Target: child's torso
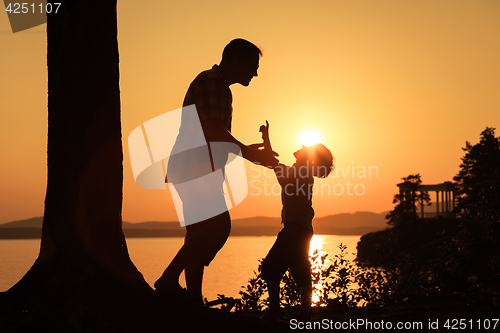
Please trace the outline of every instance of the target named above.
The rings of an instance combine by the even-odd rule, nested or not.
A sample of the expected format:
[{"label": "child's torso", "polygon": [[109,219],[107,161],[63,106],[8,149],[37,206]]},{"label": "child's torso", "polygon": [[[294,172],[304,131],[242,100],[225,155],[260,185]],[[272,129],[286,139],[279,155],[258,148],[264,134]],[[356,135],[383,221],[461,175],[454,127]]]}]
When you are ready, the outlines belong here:
[{"label": "child's torso", "polygon": [[291,167],[284,167],[282,175],[276,173],[282,189],[281,195],[283,207],[281,215],[283,224],[295,224],[308,229],[312,229],[312,220],[314,216],[314,211],[312,207],[312,193],[314,182],[313,177],[294,165]]}]

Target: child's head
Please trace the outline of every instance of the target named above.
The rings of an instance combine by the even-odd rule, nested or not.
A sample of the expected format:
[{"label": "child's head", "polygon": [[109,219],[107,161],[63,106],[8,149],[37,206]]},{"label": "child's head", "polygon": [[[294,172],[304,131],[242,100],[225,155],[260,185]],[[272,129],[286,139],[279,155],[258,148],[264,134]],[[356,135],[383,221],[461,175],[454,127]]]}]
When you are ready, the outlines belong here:
[{"label": "child's head", "polygon": [[310,168],[312,175],[321,178],[326,178],[330,173],[334,167],[333,162],[333,157],[329,149],[327,149],[323,144],[319,143],[312,146],[304,146],[299,150],[294,153],[298,164],[306,166]]}]

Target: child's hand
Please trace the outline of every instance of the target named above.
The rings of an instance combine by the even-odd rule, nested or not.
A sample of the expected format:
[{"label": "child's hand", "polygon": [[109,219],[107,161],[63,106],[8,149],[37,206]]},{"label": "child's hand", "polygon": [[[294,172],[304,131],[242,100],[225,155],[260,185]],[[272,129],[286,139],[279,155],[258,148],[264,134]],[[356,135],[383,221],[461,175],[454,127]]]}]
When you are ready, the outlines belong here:
[{"label": "child's hand", "polygon": [[269,137],[269,124],[267,120],[266,121],[266,125],[262,125],[259,130],[262,134],[263,144],[265,150],[268,150],[272,152],[274,156],[279,156],[279,154],[273,151],[271,145]]},{"label": "child's hand", "polygon": [[266,121],[266,125],[261,125],[259,130],[262,134],[263,141],[265,138],[269,139],[269,124],[267,120]]}]

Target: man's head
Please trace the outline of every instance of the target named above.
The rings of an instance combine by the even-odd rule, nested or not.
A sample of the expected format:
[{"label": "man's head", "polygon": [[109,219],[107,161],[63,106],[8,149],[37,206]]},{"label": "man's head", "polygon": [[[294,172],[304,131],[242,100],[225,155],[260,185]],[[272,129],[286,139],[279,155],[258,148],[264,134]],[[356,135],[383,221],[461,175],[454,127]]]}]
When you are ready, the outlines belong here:
[{"label": "man's head", "polygon": [[334,168],[333,162],[334,160],[333,156],[328,148],[326,148],[323,144],[319,143],[312,146],[304,146],[299,150],[294,153],[294,155],[299,165],[304,165],[309,168],[310,168],[312,176],[315,176],[321,178],[326,178]]},{"label": "man's head", "polygon": [[252,78],[258,75],[257,70],[259,66],[259,60],[262,55],[262,51],[256,46],[250,42],[244,39],[234,39],[224,48],[220,65],[221,69],[229,84],[238,83],[242,84],[244,86],[248,86]]}]

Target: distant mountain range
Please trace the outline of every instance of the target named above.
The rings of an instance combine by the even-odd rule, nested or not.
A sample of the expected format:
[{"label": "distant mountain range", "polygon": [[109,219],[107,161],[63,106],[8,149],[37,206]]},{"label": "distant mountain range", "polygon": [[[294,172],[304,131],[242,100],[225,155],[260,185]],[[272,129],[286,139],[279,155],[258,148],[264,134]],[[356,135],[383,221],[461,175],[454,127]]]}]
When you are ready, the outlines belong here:
[{"label": "distant mountain range", "polygon": [[[314,219],[313,224],[315,234],[348,235],[362,235],[372,232],[386,229],[388,225],[385,216],[388,212],[379,213],[367,212],[358,212],[354,213],[348,213],[331,215]],[[124,222],[123,223],[123,230],[126,237],[182,237],[185,233],[185,229],[180,226],[178,222],[163,222],[153,221],[136,223]],[[266,217],[251,217],[253,218],[236,219],[232,221],[231,236],[275,236],[280,231],[282,227],[280,218]],[[0,224],[0,239],[36,239],[41,237],[41,230],[43,221],[43,217],[35,217],[33,218]]]}]

